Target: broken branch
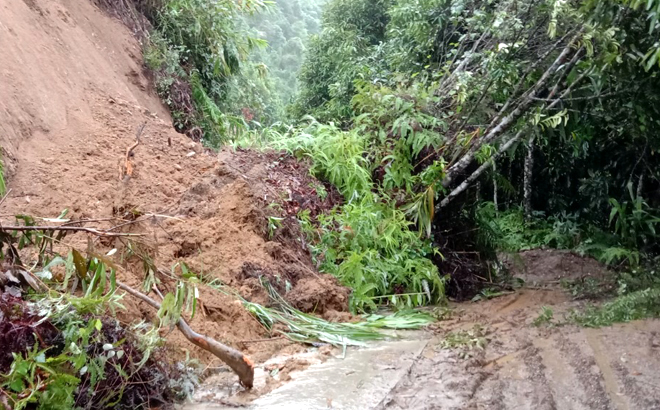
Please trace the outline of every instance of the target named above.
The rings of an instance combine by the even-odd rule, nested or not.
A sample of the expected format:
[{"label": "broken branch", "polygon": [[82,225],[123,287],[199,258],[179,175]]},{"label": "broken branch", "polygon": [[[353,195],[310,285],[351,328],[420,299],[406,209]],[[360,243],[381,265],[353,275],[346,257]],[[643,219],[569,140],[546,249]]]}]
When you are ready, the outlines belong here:
[{"label": "broken branch", "polygon": [[69,226],[0,226],[0,232],[9,231],[62,231],[85,232],[104,237],[135,236],[143,236],[142,234],[109,232],[104,230],[99,230],[92,228]]},{"label": "broken branch", "polygon": [[[190,342],[203,349],[213,354],[225,363],[237,374],[242,385],[250,390],[253,387],[254,377],[254,366],[250,359],[237,350],[223,344],[207,336],[195,332],[182,317],[177,321],[177,327],[181,332]],[[118,281],[117,286],[128,293],[157,309],[161,309],[161,304],[148,296]]]}]

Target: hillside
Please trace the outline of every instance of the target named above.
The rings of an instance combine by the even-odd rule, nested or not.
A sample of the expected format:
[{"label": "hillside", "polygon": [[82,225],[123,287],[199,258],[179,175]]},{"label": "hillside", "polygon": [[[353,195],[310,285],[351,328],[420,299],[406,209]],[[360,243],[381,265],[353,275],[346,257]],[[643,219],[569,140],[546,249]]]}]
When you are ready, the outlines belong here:
[{"label": "hillside", "polygon": [[[276,167],[268,154],[224,152],[219,156],[173,130],[168,112],[162,105],[145,74],[140,45],[123,24],[88,2],[28,0],[2,4],[0,45],[5,50],[0,87],[0,123],[9,194],[3,205],[3,225],[13,224],[13,215],[20,214],[54,218],[68,208],[67,218],[97,221],[86,226],[105,228],[129,222],[128,230],[145,234],[136,242],[152,254],[156,266],[166,272],[177,262],[184,262],[193,270],[234,287],[248,300],[268,303],[268,295],[258,282],[262,275],[288,283],[287,299],[299,308],[319,312],[347,309],[347,290],[337,285],[335,279],[316,273],[308,254],[294,241],[279,233],[273,241],[269,240],[267,217],[276,213],[267,207],[272,201],[291,202],[291,195],[309,195],[309,177],[304,166],[287,167],[286,161]],[[265,338],[266,330],[234,299],[205,288],[200,291],[204,314],[197,315],[191,326],[237,348],[239,341]],[[146,276],[140,258],[125,253],[129,242],[121,240],[97,244],[102,251],[118,248],[117,259],[132,275],[120,274],[120,279],[139,289]],[[136,142],[136,128],[145,123],[144,132],[131,160],[135,170],[128,181],[119,174],[128,148]],[[125,298],[127,311],[119,313],[127,319],[154,318],[154,310]],[[176,333],[167,336],[180,358],[191,346]],[[258,361],[288,342],[269,344],[269,351],[255,352]],[[156,273],[166,290],[173,284],[161,273]],[[210,360],[206,352],[193,348],[192,354]],[[73,245],[86,239],[81,236],[67,238]],[[136,217],[143,222],[130,224]]]}]

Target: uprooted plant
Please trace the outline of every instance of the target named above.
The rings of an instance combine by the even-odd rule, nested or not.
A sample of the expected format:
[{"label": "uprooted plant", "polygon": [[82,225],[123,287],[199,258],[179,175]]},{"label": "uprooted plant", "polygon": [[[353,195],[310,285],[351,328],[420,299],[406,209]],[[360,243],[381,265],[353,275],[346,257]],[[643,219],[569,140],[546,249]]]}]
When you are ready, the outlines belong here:
[{"label": "uprooted plant", "polygon": [[[170,273],[158,268],[149,254],[136,239],[141,235],[119,232],[118,228],[127,226],[126,222],[108,229],[84,227],[88,220],[74,221],[66,220],[64,211],[58,218],[46,218],[52,225],[37,224],[35,219],[24,215],[18,216],[15,225],[0,227],[0,249],[4,264],[10,267],[6,274],[0,274],[1,298],[12,303],[3,319],[21,321],[21,336],[11,347],[11,356],[2,357],[0,364],[6,364],[7,376],[1,387],[14,408],[22,408],[31,403],[37,403],[44,408],[68,394],[76,404],[103,405],[110,403],[139,404],[141,399],[169,401],[178,395],[190,393],[190,381],[173,386],[168,381],[170,367],[158,357],[159,331],[176,327],[191,343],[217,356],[238,374],[241,383],[247,388],[252,388],[254,374],[253,363],[240,352],[193,330],[183,316],[193,318],[198,307],[199,286],[207,286],[236,298],[261,322],[269,333],[278,332],[273,325],[279,324],[288,328],[282,335],[294,341],[308,343],[327,343],[340,346],[363,345],[364,341],[384,339],[388,336],[380,332],[381,328],[406,329],[423,327],[433,321],[432,317],[421,312],[403,311],[391,316],[369,315],[360,323],[334,324],[299,311],[290,306],[268,283],[263,283],[271,295],[273,307],[266,307],[245,300],[235,291],[214,280],[194,274],[183,262],[177,263]],[[91,235],[102,240],[109,237],[125,242],[127,251],[117,254],[122,258],[136,256],[143,261],[146,274],[142,289],[138,290],[118,280],[116,274],[125,268],[113,261],[116,248],[104,254],[96,250],[90,237],[85,251],[64,243],[67,235],[75,232]],[[122,301],[126,293],[158,310],[156,322],[151,325],[142,324],[130,329],[122,328],[113,317],[116,310],[123,309]],[[164,386],[159,394],[135,392],[127,386],[133,386],[135,377],[144,377],[141,372],[155,371],[154,367],[161,369],[154,379]],[[175,290],[164,295],[160,292],[158,276],[166,275],[176,281]],[[29,293],[20,289],[30,287]]]}]

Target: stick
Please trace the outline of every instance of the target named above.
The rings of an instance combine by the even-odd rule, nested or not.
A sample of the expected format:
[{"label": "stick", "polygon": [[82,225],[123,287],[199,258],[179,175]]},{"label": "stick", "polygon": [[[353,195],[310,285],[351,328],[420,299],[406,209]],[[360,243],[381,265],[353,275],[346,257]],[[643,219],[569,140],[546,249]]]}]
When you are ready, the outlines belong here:
[{"label": "stick", "polygon": [[10,187],[9,191],[8,189],[6,193],[4,196],[0,201],[0,205],[2,205],[5,201],[12,190]]},{"label": "stick", "polygon": [[[182,317],[178,319],[177,326],[183,335],[192,343],[201,348],[210,352],[224,362],[237,374],[242,385],[248,389],[253,388],[254,376],[254,366],[251,360],[240,352],[217,341],[207,336],[195,332]],[[118,281],[117,286],[137,298],[147,303],[157,309],[161,309],[161,304],[144,294]]]},{"label": "stick", "polygon": [[[241,384],[248,389],[253,388],[254,376],[254,366],[251,360],[240,352],[217,341],[207,336],[195,332],[182,317],[177,321],[177,327],[190,342],[201,348],[210,352],[227,364],[239,377]],[[100,231],[92,228],[61,226],[0,226],[0,232],[5,231],[34,231],[39,230],[80,231],[92,233],[99,236],[139,236],[136,234],[125,234]],[[117,286],[137,298],[147,303],[157,309],[161,309],[161,304],[144,294],[118,281]],[[95,254],[94,256],[106,261],[104,257]],[[110,263],[111,266],[115,265]]]},{"label": "stick", "polygon": [[109,232],[92,228],[69,226],[0,226],[0,232],[7,231],[64,231],[83,232],[87,232],[98,236],[105,237],[134,236],[143,236],[142,234],[122,233]]},{"label": "stick", "polygon": [[134,144],[127,148],[125,156],[123,171],[122,177],[125,183],[132,176],[133,172],[133,167],[130,161],[130,158],[133,154],[134,149],[141,143],[140,138],[143,132],[146,125],[146,121],[140,125],[136,131],[136,141]]}]

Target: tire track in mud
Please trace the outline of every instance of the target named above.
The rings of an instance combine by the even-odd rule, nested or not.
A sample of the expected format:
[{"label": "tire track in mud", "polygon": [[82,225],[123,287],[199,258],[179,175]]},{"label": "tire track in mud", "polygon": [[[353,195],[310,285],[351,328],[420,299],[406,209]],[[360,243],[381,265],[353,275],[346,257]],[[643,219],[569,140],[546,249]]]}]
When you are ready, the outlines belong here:
[{"label": "tire track in mud", "polygon": [[613,406],[609,408],[615,408],[618,410],[629,410],[629,406],[624,399],[622,392],[619,391],[619,387],[616,376],[610,364],[610,361],[604,352],[602,346],[599,341],[600,331],[595,329],[583,329],[583,333],[587,343],[593,353],[594,364],[599,369],[604,385],[603,391],[611,401]]},{"label": "tire track in mud", "polygon": [[[653,393],[653,382],[646,382],[642,377],[658,377],[660,368],[649,366],[642,368],[649,348],[657,355],[660,345],[655,348],[652,329],[660,328],[658,321],[644,321],[617,329],[611,328],[607,330],[585,329],[570,325],[539,328],[532,326],[532,321],[538,316],[541,306],[551,306],[555,313],[564,313],[578,305],[571,301],[560,290],[524,291],[519,294],[467,306],[461,318],[441,324],[442,335],[433,340],[406,378],[398,383],[378,409],[396,410],[409,408],[424,409],[486,409],[603,410],[660,409],[660,387]],[[437,348],[445,333],[470,327],[479,324],[489,329],[489,346],[469,360],[461,360],[456,352]],[[628,340],[636,340],[634,346]]]},{"label": "tire track in mud", "polygon": [[[579,306],[582,302],[571,301],[562,289],[525,289],[503,297],[476,303],[455,305],[454,315],[448,320],[439,322],[425,349],[410,362],[395,365],[379,359],[369,360],[369,366],[384,369],[366,383],[373,388],[378,388],[378,397],[386,397],[380,401],[358,400],[361,406],[343,406],[338,399],[331,408],[394,410],[414,409],[419,410],[506,410],[510,409],[579,410],[660,409],[660,330],[660,320],[647,320],[600,329],[587,329],[571,325],[552,325],[560,318]],[[441,348],[447,333],[473,329],[478,324],[484,331],[488,344],[484,350],[474,349],[467,352]],[[330,391],[314,372],[307,370],[298,376],[323,394]],[[532,326],[544,306],[550,307],[554,315],[553,321],[540,327]],[[288,398],[283,408],[329,408],[306,406],[297,394],[296,399]],[[362,388],[358,389],[363,397],[373,397],[372,390]],[[346,388],[341,394],[353,398],[356,392]],[[426,335],[409,335],[409,341]],[[392,381],[392,371],[402,378]]]}]

